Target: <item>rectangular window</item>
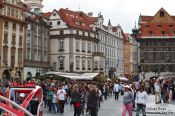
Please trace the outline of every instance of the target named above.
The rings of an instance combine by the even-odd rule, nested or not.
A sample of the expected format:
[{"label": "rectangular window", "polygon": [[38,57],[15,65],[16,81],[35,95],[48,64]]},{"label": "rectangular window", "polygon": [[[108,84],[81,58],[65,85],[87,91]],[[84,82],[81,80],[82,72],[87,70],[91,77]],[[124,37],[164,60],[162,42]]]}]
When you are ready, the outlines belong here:
[{"label": "rectangular window", "polygon": [[76,69],[79,70],[80,62],[80,58],[76,58]]},{"label": "rectangular window", "polygon": [[62,38],[59,42],[59,43],[60,49],[59,47],[60,50],[64,50],[64,40]]},{"label": "rectangular window", "polygon": [[79,45],[79,40],[77,38],[76,43],[76,51],[79,51],[80,43]]},{"label": "rectangular window", "polygon": [[6,32],[4,35],[4,44],[7,44],[8,42],[8,34]]},{"label": "rectangular window", "polygon": [[30,60],[30,49],[27,49],[26,58],[28,60]]},{"label": "rectangular window", "polygon": [[95,69],[93,70],[98,70],[98,63],[99,62],[95,61],[94,66]]},{"label": "rectangular window", "polygon": [[22,57],[23,53],[22,55],[22,49],[18,49],[18,62],[21,66],[22,64]]},{"label": "rectangular window", "polygon": [[3,47],[3,62],[7,62],[8,52],[7,53],[8,49],[7,47]]},{"label": "rectangular window", "polygon": [[98,51],[97,50],[97,46],[95,44],[94,46],[94,52]]},{"label": "rectangular window", "polygon": [[88,59],[88,70],[91,70],[91,59]]},{"label": "rectangular window", "polygon": [[13,23],[13,28],[14,32],[16,29],[16,25],[17,24]]},{"label": "rectangular window", "polygon": [[12,9],[8,8],[7,13],[8,16],[10,16],[10,12],[11,10]]},{"label": "rectangular window", "polygon": [[83,58],[82,61],[82,69],[85,70],[85,58]]},{"label": "rectangular window", "polygon": [[153,31],[149,31],[149,36],[153,36]]},{"label": "rectangular window", "polygon": [[57,25],[60,25],[60,21],[59,22],[58,20]]},{"label": "rectangular window", "polygon": [[20,25],[20,32],[23,32],[23,25]]},{"label": "rectangular window", "polygon": [[15,15],[15,10],[13,9],[11,9],[11,16],[14,17]]},{"label": "rectangular window", "polygon": [[17,9],[15,14],[16,18],[18,18],[18,11]]},{"label": "rectangular window", "polygon": [[88,42],[88,52],[91,52],[91,44],[92,43]]},{"label": "rectangular window", "polygon": [[85,52],[85,41],[82,41],[82,52]]},{"label": "rectangular window", "polygon": [[59,68],[60,70],[64,70],[64,58],[60,58],[59,61]]},{"label": "rectangular window", "polygon": [[162,36],[166,36],[166,32],[164,31],[160,32],[162,33]]},{"label": "rectangular window", "polygon": [[7,31],[8,29],[8,23],[9,22],[5,21],[4,27]]},{"label": "rectangular window", "polygon": [[12,45],[15,45],[16,44],[16,40],[15,42],[16,36],[14,34],[12,37]]},{"label": "rectangular window", "polygon": [[52,22],[50,22],[50,25],[52,25]]},{"label": "rectangular window", "polygon": [[19,46],[22,46],[22,37],[20,35],[19,42]]}]

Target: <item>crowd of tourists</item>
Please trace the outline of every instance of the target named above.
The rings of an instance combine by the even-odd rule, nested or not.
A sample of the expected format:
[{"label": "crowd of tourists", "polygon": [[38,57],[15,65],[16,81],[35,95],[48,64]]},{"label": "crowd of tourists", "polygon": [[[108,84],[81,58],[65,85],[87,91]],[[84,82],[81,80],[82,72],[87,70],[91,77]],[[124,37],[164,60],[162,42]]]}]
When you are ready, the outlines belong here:
[{"label": "crowd of tourists", "polygon": [[[132,116],[132,111],[135,110],[136,112],[136,116],[140,116],[139,115],[141,112],[143,116],[146,116],[146,104],[148,100],[148,94],[152,94],[155,95],[155,102],[156,104],[161,103],[166,103],[164,102],[170,103],[175,97],[175,80],[171,79],[156,79],[154,78],[147,81],[135,82],[122,82],[118,80],[112,81],[101,82],[95,81],[85,81],[67,80],[63,81],[47,79],[43,81],[39,80],[34,80],[33,82],[37,85],[41,86],[43,90],[43,94],[44,106],[49,112],[59,113],[60,114],[64,114],[64,105],[66,104],[70,104],[74,109],[74,116],[78,116],[83,115],[88,113],[92,116],[98,116],[98,111],[100,108],[100,103],[105,100],[109,97],[115,95],[114,100],[118,100],[121,95],[123,97],[123,101],[122,116],[126,116],[127,111],[128,112],[130,116]],[[0,95],[5,96],[10,88],[12,82],[4,83],[0,81]]]}]

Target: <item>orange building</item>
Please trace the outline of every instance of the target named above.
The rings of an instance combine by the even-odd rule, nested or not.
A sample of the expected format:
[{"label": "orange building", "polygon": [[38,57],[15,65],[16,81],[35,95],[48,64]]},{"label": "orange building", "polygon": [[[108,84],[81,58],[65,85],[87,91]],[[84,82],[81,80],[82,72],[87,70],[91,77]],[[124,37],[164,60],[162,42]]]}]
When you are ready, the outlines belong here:
[{"label": "orange building", "polygon": [[124,76],[129,79],[131,79],[131,61],[130,63],[131,57],[131,44],[129,40],[129,34],[127,33],[128,34],[124,34]]}]

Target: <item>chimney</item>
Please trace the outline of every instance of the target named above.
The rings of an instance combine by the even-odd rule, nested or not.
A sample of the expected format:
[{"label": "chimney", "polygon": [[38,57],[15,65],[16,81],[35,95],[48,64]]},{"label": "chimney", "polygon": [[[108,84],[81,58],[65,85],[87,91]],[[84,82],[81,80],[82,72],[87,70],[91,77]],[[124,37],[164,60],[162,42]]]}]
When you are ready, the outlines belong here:
[{"label": "chimney", "polygon": [[89,17],[93,17],[93,13],[91,12],[89,12],[88,15]]}]

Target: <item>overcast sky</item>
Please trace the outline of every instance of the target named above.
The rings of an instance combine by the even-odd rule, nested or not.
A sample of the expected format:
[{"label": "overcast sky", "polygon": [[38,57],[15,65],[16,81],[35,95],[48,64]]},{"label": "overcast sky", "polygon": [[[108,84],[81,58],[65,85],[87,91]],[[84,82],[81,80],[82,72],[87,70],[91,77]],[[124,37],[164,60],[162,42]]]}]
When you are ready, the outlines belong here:
[{"label": "overcast sky", "polygon": [[113,26],[120,24],[123,29],[125,33],[131,33],[131,31],[135,24],[135,21],[139,21],[138,20],[140,13],[143,15],[155,15],[156,12],[162,7],[171,15],[175,15],[175,0],[43,0],[43,6],[44,4],[43,12],[46,12],[51,11],[54,9],[67,8],[75,11],[80,10],[86,13],[91,12],[93,12],[93,16],[97,16],[99,12],[101,12],[103,16],[105,21],[105,25],[107,25],[108,20],[110,19]]}]

